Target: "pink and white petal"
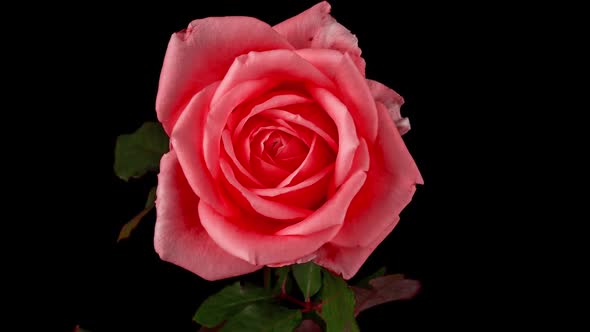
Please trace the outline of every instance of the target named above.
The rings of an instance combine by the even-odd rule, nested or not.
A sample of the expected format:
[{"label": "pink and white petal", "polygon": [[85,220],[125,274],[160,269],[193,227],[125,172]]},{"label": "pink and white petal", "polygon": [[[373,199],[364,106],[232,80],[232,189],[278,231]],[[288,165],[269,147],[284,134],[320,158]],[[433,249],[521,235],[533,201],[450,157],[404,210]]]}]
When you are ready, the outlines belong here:
[{"label": "pink and white petal", "polygon": [[312,87],[310,91],[318,103],[322,106],[325,111],[332,119],[338,129],[338,137],[339,145],[335,163],[333,186],[336,188],[342,184],[349,173],[356,150],[359,145],[359,140],[354,121],[346,106],[330,92],[324,89]]},{"label": "pink and white petal", "polygon": [[403,135],[411,129],[409,119],[401,116],[400,108],[404,103],[403,97],[393,90],[381,83],[373,80],[367,80],[367,83],[373,97],[377,104],[381,103],[387,109],[389,114],[396,125],[401,135]]},{"label": "pink and white petal", "polygon": [[412,157],[408,151],[397,129],[391,120],[385,109],[379,109],[379,115],[380,127],[378,136],[374,146],[370,148],[371,161],[366,182],[352,202],[348,210],[346,221],[338,234],[331,242],[341,247],[367,246],[387,228],[393,218],[396,218],[407,204],[411,201],[416,188],[416,184],[423,184],[423,179]]},{"label": "pink and white petal", "polygon": [[358,40],[354,34],[341,24],[336,21],[333,17],[329,16],[322,27],[318,32],[312,41],[310,46],[313,48],[325,49],[326,48],[333,49],[356,56],[361,56],[361,50],[358,46]]},{"label": "pink and white petal", "polygon": [[330,14],[331,7],[329,3],[326,1],[319,3],[305,11],[272,27],[281,34],[297,49],[311,48],[322,49],[332,49],[337,50],[343,53],[350,53],[356,59],[360,70],[364,76],[364,62],[360,56],[362,52],[358,46],[358,39],[347,29],[335,20]]},{"label": "pink and white petal", "polygon": [[217,189],[215,182],[212,176],[205,165],[203,155],[204,151],[203,146],[203,135],[205,118],[208,111],[211,98],[219,83],[213,83],[194,95],[190,102],[187,104],[171,134],[171,144],[182,168],[193,191],[198,197],[219,209],[220,213],[227,215],[232,211],[231,205],[226,200]]},{"label": "pink and white petal", "polygon": [[[189,101],[193,95],[212,83],[222,79],[230,66],[239,55],[255,50],[259,51],[277,49],[292,49],[291,45],[269,25],[254,18],[248,17],[211,17],[192,21],[186,30],[173,34],[169,42],[160,76],[159,86],[156,101],[156,109],[158,118],[169,135],[181,111]],[[248,38],[243,37],[246,30]]]},{"label": "pink and white petal", "polygon": [[[332,199],[306,219],[309,226],[316,225],[300,231],[310,231],[314,228],[318,231],[307,233],[303,236],[296,234],[267,234],[254,231],[250,228],[241,226],[257,222],[253,220],[232,220],[225,218],[203,201],[199,205],[199,215],[205,228],[210,236],[226,251],[255,265],[263,265],[294,261],[313,253],[332,238],[339,230],[345,215],[345,211],[351,199],[350,194],[356,192],[365,180],[366,174],[361,172],[351,178]],[[330,221],[331,226],[327,226],[325,221]]]},{"label": "pink and white petal", "polygon": [[193,192],[187,181],[178,161],[175,151],[173,150],[162,157],[158,182],[156,206],[157,214],[154,237],[154,247],[162,260],[170,262],[186,269],[210,281],[222,279],[249,273],[257,270],[263,267],[254,265],[229,254],[214,242],[203,227],[199,219],[198,209],[199,199]]},{"label": "pink and white petal", "polygon": [[353,277],[371,254],[377,247],[390,233],[399,221],[399,217],[395,216],[377,236],[364,246],[352,247],[341,247],[332,243],[328,243],[318,250],[317,256],[314,260],[315,263],[338,274],[341,274],[343,278],[347,280]]}]

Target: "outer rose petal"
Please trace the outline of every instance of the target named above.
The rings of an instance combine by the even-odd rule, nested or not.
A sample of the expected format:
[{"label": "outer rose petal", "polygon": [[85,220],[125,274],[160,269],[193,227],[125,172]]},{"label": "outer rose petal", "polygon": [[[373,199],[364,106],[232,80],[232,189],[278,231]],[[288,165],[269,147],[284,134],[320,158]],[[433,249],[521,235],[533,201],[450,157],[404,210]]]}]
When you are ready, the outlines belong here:
[{"label": "outer rose petal", "polygon": [[348,280],[354,276],[369,256],[375,249],[389,234],[397,224],[400,218],[396,216],[386,227],[380,234],[365,246],[353,247],[342,247],[329,243],[318,250],[317,256],[314,260],[314,262],[336,273],[341,274],[343,278]]},{"label": "outer rose petal", "polygon": [[364,77],[365,69],[365,61],[360,57],[361,51],[358,45],[358,39],[347,29],[336,21],[330,14],[331,7],[329,3],[325,1],[314,6],[294,17],[288,19],[272,27],[281,34],[297,49],[311,48],[324,49],[332,49],[337,50],[343,53],[349,53],[353,59],[355,64]]},{"label": "outer rose petal", "polygon": [[406,147],[399,133],[384,108],[378,108],[380,125],[377,141],[370,151],[370,165],[366,182],[349,207],[346,221],[337,236],[331,240],[332,244],[342,247],[367,247],[396,219],[404,207],[410,202],[415,190],[415,184],[423,184],[423,180],[417,167]]},{"label": "outer rose petal", "polygon": [[228,214],[232,210],[230,205],[218,191],[212,176],[206,167],[203,157],[203,131],[206,115],[209,110],[209,103],[219,83],[214,83],[195,94],[184,110],[171,134],[171,144],[176,153],[182,168],[194,193],[202,199],[218,209],[224,214]]},{"label": "outer rose petal", "polygon": [[386,86],[376,81],[370,80],[366,80],[372,95],[378,105],[380,103],[386,107],[392,119],[396,125],[401,135],[403,135],[411,129],[409,119],[401,116],[400,109],[404,102],[403,97],[393,90]]},{"label": "outer rose petal", "polygon": [[162,157],[158,179],[157,199],[156,203],[157,211],[157,221],[155,227],[154,245],[156,251],[162,259],[180,266],[208,280],[216,280],[241,275],[255,271],[263,267],[250,264],[229,254],[218,246],[209,236],[202,226],[198,216],[199,197],[195,196],[187,182],[174,151],[174,149]]},{"label": "outer rose petal", "polygon": [[348,54],[345,54],[337,69],[334,79],[340,90],[341,97],[353,116],[359,132],[367,139],[369,143],[373,143],[377,135],[378,121],[378,117],[375,104],[371,98],[371,93],[361,75],[354,69],[353,64]]},{"label": "outer rose petal", "polygon": [[160,77],[156,106],[157,116],[169,135],[182,109],[192,96],[206,86],[223,78],[228,69],[237,56],[253,50],[259,51],[277,49],[293,49],[290,44],[267,24],[251,17],[211,17],[192,21],[186,30],[173,34],[167,48]]}]

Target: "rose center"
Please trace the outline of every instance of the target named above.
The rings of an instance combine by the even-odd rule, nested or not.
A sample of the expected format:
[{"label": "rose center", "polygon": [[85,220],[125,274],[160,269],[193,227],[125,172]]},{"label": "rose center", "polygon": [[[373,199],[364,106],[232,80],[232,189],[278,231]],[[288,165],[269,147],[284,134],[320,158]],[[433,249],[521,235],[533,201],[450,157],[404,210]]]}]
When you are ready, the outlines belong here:
[{"label": "rose center", "polygon": [[276,165],[283,169],[290,171],[296,169],[306,156],[310,148],[298,138],[291,135],[280,130],[272,130],[270,134],[263,139],[261,146],[261,157],[267,157],[271,163]]}]

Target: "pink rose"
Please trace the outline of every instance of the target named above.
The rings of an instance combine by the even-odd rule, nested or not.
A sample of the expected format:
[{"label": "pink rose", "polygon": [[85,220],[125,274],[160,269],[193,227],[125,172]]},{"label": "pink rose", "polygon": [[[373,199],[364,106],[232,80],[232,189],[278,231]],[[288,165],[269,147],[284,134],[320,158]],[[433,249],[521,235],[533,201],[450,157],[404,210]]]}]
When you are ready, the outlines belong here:
[{"label": "pink rose", "polygon": [[211,17],[192,21],[187,29],[172,35],[163,64],[156,104],[158,118],[171,139],[171,149],[161,160],[156,207],[155,248],[161,258],[187,269],[208,280],[215,280],[249,273],[266,266],[274,267],[312,261],[347,278],[352,277],[379,243],[391,232],[399,220],[399,213],[411,200],[417,183],[424,182],[400,135],[409,130],[409,122],[399,114],[404,99],[386,86],[365,78],[365,64],[355,36],[330,16],[330,4],[322,2],[304,12],[273,27],[251,17]]}]

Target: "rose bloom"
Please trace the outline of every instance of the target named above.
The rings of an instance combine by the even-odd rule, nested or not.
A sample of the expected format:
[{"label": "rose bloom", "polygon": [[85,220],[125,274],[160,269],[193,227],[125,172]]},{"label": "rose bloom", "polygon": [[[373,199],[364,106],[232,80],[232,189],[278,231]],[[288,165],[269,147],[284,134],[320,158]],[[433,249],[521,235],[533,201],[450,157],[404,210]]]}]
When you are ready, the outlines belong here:
[{"label": "rose bloom", "polygon": [[170,150],[161,160],[156,202],[157,212],[154,245],[161,258],[187,269],[208,280],[215,280],[249,273],[267,266],[274,267],[312,261],[348,279],[355,274],[371,253],[398,223],[401,210],[409,203],[415,191],[415,185],[423,180],[401,137],[409,128],[409,121],[399,115],[403,98],[385,85],[365,78],[365,65],[356,37],[330,15],[330,4],[323,2],[273,27],[252,17],[211,17],[192,21],[186,29],[172,35],[163,64],[156,103],[157,116],[171,140]]}]

